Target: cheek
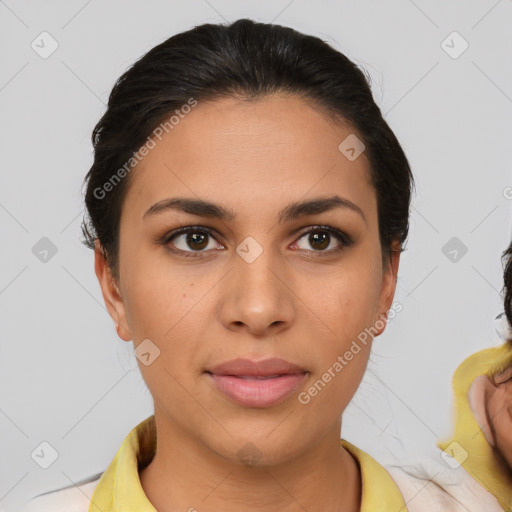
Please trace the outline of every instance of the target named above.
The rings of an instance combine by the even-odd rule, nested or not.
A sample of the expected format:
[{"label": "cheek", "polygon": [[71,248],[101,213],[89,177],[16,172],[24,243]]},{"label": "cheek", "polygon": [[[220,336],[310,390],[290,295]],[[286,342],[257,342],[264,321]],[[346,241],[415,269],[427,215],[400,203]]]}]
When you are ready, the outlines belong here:
[{"label": "cheek", "polygon": [[141,279],[130,297],[127,318],[131,327],[133,343],[139,369],[144,380],[153,397],[158,401],[159,397],[174,401],[177,408],[187,406],[182,386],[191,390],[193,380],[199,372],[197,356],[200,351],[198,344],[203,337],[197,332],[201,324],[197,316],[202,314],[201,305],[194,306],[197,300],[192,303],[180,299],[182,291],[175,281],[170,287],[168,282],[160,281],[149,286]]},{"label": "cheek", "polygon": [[164,334],[173,324],[173,317],[180,314],[180,310],[179,303],[174,295],[177,291],[166,284],[166,282],[161,280],[156,282],[145,278],[144,274],[140,273],[137,278],[132,280],[130,288],[126,290],[125,308],[128,322],[132,331],[134,343],[136,344],[146,338],[154,339],[157,344]]},{"label": "cheek", "polygon": [[135,261],[131,267],[127,265],[123,289],[124,301],[127,319],[132,331],[134,341],[138,342],[146,338],[155,339],[158,344],[162,344],[184,325],[179,321],[194,309],[201,292],[192,280],[178,271],[155,264],[151,265],[144,265],[140,262]]},{"label": "cheek", "polygon": [[316,370],[312,375],[308,385],[298,397],[299,402],[310,409],[305,420],[314,423],[320,421],[329,423],[339,418],[358,389],[367,364],[371,345],[352,341],[348,340],[343,343],[334,344],[320,343],[315,344]]},{"label": "cheek", "polygon": [[370,327],[376,320],[375,316],[378,306],[380,287],[381,284],[376,272],[368,268],[366,272],[354,272],[345,276],[332,286],[331,294],[326,302],[330,316],[338,329],[335,331],[345,335],[356,336],[366,328]]},{"label": "cheek", "polygon": [[502,384],[500,389],[493,398],[493,421],[497,439],[497,447],[512,469],[512,380]]},{"label": "cheek", "polygon": [[373,316],[376,305],[375,284],[361,282],[355,275],[352,279],[341,279],[334,283],[330,281],[328,293],[318,294],[310,298],[323,306],[315,311],[321,319],[308,320],[318,324],[317,335],[314,347],[315,372],[309,388],[305,390],[312,399],[312,407],[318,407],[319,414],[327,408],[331,408],[333,415],[344,409],[357,390],[366,368],[371,348]]}]

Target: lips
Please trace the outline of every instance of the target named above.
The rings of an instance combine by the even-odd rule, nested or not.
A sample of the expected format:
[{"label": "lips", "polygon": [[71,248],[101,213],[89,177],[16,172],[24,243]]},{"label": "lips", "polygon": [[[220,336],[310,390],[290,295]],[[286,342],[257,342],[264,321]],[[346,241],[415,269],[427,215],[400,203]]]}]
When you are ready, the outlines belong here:
[{"label": "lips", "polygon": [[218,375],[229,375],[242,377],[243,376],[247,377],[254,376],[265,377],[292,374],[305,373],[306,370],[297,365],[280,358],[272,358],[257,362],[241,358],[228,361],[213,367],[207,372]]},{"label": "lips", "polygon": [[247,407],[269,407],[283,401],[293,393],[304,381],[309,372],[299,366],[279,358],[273,358],[257,362],[246,359],[235,359],[215,366],[206,372],[211,379],[217,390],[237,404]]}]

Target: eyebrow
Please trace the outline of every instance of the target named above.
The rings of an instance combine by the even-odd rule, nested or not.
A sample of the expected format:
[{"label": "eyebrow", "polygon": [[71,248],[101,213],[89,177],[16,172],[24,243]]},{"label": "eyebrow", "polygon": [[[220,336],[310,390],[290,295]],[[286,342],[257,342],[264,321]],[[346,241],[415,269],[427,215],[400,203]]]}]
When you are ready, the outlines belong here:
[{"label": "eyebrow", "polygon": [[[212,202],[200,199],[184,198],[168,198],[160,201],[152,205],[143,215],[143,219],[160,214],[168,210],[182,212],[202,217],[215,218],[222,220],[231,221],[235,219],[236,215],[234,211],[223,206]],[[280,211],[278,218],[279,223],[281,223],[306,216],[318,214],[332,210],[336,208],[340,208],[352,210],[361,216],[365,223],[367,223],[364,213],[360,207],[353,202],[337,195],[326,198],[318,198],[297,202],[293,202]]]}]

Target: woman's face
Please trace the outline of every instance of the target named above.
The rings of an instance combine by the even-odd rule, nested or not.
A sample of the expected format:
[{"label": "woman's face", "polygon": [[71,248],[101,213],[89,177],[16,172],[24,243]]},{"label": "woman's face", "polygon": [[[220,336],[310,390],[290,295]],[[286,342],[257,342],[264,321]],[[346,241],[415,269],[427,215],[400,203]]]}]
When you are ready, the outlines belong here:
[{"label": "woman's face", "polygon": [[[123,340],[133,340],[141,372],[152,395],[156,419],[200,442],[225,458],[235,461],[239,450],[250,441],[264,461],[281,461],[313,444],[328,432],[339,437],[340,416],[360,384],[370,352],[371,335],[384,331],[382,316],[389,309],[395,289],[398,252],[383,269],[379,236],[376,196],[370,181],[369,166],[365,153],[354,159],[351,151],[342,153],[338,146],[354,132],[351,127],[331,124],[323,114],[298,97],[277,95],[255,102],[243,102],[232,98],[200,103],[151,149],[135,170],[121,211],[119,256],[120,280],[113,288],[103,257],[96,249],[96,270],[108,308]],[[299,367],[298,374],[251,381],[242,377],[213,376],[214,366],[238,358],[260,361],[279,357]],[[171,234],[183,226],[193,226],[189,234]],[[182,198],[173,208],[165,208],[166,201]]]},{"label": "woman's face", "polygon": [[490,379],[485,374],[476,378],[470,389],[470,402],[478,422],[488,442],[498,450],[505,460],[512,472],[512,366]]},{"label": "woman's face", "polygon": [[493,382],[494,388],[490,395],[488,407],[490,417],[492,418],[493,426],[495,434],[496,446],[507,462],[512,471],[512,367],[509,368],[493,378]]}]

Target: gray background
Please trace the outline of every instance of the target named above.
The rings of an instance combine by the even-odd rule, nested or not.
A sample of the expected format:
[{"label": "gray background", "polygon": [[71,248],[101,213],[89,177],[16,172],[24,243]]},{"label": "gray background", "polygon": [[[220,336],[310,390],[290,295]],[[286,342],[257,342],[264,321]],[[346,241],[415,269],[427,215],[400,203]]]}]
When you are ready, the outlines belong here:
[{"label": "gray background", "polygon": [[[0,275],[0,508],[9,512],[34,494],[65,486],[106,469],[130,429],[153,412],[151,398],[136,366],[131,345],[120,340],[106,311],[93,268],[93,253],[80,243],[80,223],[83,213],[81,182],[92,162],[91,130],[103,112],[115,79],[147,50],[172,35],[202,23],[230,21],[243,17],[286,25],[325,39],[371,73],[374,96],[405,150],[417,179],[408,248],[402,258],[396,300],[404,306],[381,338],[376,338],[367,376],[344,417],[343,436],[383,462],[391,454],[421,454],[432,450],[438,437],[448,435],[451,427],[451,375],[459,363],[472,352],[501,343],[495,331],[494,317],[501,312],[502,267],[499,259],[511,236],[512,214],[511,134],[512,98],[512,1],[320,1],[288,0],[271,2],[210,0],[176,1],[0,1],[0,67],[1,151],[0,224],[1,228]],[[43,440],[58,451],[58,459],[47,469],[40,468],[30,456]],[[59,43],[56,51],[44,60],[30,45],[45,30]],[[43,236],[52,241],[58,251],[43,263],[32,251]],[[454,236],[469,249],[454,262],[443,247]],[[449,35],[456,30],[470,46],[459,56],[464,40]]]}]

